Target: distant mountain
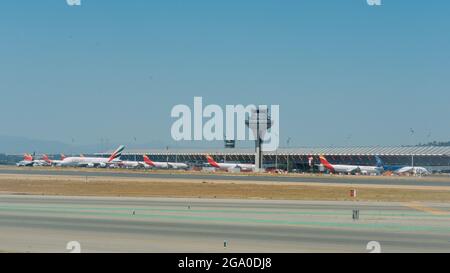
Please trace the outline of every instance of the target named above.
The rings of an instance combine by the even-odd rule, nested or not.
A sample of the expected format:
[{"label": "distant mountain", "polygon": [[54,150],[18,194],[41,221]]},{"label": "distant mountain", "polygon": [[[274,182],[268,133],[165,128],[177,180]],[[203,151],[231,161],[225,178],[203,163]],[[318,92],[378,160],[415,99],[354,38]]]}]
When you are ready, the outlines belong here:
[{"label": "distant mountain", "polygon": [[432,141],[434,142],[430,142],[425,144],[420,143],[418,146],[426,146],[443,147],[449,147],[450,145],[450,141],[444,142]]},{"label": "distant mountain", "polygon": [[74,148],[72,146],[62,142],[57,141],[39,140],[22,137],[4,136],[0,136],[0,153],[10,154],[37,153],[59,153],[63,152],[67,153],[69,151]]},{"label": "distant mountain", "polygon": [[17,155],[26,153],[47,154],[58,154],[63,153],[68,155],[75,154],[89,154],[113,151],[118,146],[124,144],[128,150],[162,149],[166,149],[166,147],[173,149],[192,148],[223,147],[222,142],[205,143],[203,142],[180,142],[170,141],[166,142],[158,141],[151,141],[144,143],[117,143],[99,144],[77,145],[72,145],[59,141],[45,140],[41,140],[24,137],[8,136],[0,136],[0,154],[17,154]]},{"label": "distant mountain", "polygon": [[[18,155],[26,153],[47,154],[58,154],[63,153],[67,155],[76,154],[89,154],[106,152],[110,152],[120,145],[125,145],[126,147],[125,154],[128,150],[132,151],[150,149],[148,150],[166,149],[168,146],[170,150],[187,148],[191,149],[200,148],[223,148],[225,144],[221,141],[206,142],[196,141],[187,141],[177,142],[170,140],[166,142],[160,141],[149,141],[145,143],[112,143],[104,144],[72,145],[59,141],[45,140],[41,140],[24,137],[6,136],[0,136],[0,154],[16,154]],[[243,148],[253,147],[253,142],[239,142],[236,146]]]}]

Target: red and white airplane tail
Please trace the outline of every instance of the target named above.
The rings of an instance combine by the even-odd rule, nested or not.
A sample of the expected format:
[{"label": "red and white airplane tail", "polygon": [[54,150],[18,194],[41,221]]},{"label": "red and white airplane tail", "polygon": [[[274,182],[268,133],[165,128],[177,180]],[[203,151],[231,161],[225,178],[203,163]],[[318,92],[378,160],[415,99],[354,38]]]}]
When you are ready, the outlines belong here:
[{"label": "red and white airplane tail", "polygon": [[24,161],[33,161],[33,159],[32,155],[28,154],[24,154]]},{"label": "red and white airplane tail", "polygon": [[42,158],[44,161],[50,164],[52,164],[52,160],[49,159],[48,155],[44,154]]},{"label": "red and white airplane tail", "polygon": [[332,172],[335,172],[335,170],[332,164],[328,162],[328,161],[325,157],[321,155],[319,158],[321,163],[324,167]]},{"label": "red and white airplane tail", "polygon": [[209,164],[214,167],[216,168],[220,168],[219,164],[214,160],[212,156],[208,155],[206,157]]},{"label": "red and white airplane tail", "polygon": [[151,160],[150,159],[147,155],[144,155],[143,157],[144,161],[147,165],[152,166],[154,167],[155,165],[155,163]]}]

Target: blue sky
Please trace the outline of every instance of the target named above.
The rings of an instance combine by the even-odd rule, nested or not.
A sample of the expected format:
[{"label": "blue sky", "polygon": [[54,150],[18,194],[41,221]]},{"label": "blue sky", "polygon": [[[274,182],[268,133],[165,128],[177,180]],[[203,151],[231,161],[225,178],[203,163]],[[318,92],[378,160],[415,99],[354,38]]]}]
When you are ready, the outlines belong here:
[{"label": "blue sky", "polygon": [[[329,1],[325,0],[236,0],[218,1],[206,0],[152,1],[146,0],[114,1],[82,0],[82,7],[69,7],[64,0],[17,1],[2,1],[0,16],[0,135],[26,136],[38,139],[70,142],[73,137],[78,144],[93,144],[106,137],[112,142],[131,142],[135,136],[140,143],[170,140],[171,110],[176,103],[192,105],[194,96],[203,96],[206,104],[279,104],[281,109],[281,138],[283,143],[290,137],[294,146],[395,145],[449,139],[450,95],[449,67],[450,63],[450,1],[413,1],[383,0],[382,7],[369,7],[364,0]],[[408,129],[412,127],[417,131],[412,141]]]}]

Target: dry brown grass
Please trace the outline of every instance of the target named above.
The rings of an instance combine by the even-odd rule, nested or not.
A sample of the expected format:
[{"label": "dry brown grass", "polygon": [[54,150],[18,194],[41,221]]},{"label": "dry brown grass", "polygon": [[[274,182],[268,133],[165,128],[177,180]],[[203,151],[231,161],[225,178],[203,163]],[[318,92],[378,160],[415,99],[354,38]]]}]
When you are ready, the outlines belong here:
[{"label": "dry brown grass", "polygon": [[420,187],[412,188],[397,186],[378,186],[334,184],[330,185],[320,185],[305,183],[275,183],[218,181],[174,180],[165,180],[120,178],[61,176],[22,175],[0,175],[0,193],[9,194],[52,195],[83,196],[115,196],[138,197],[169,197],[239,199],[265,199],[288,200],[354,200],[348,196],[351,189],[358,189],[358,201],[395,201],[404,202],[417,201],[450,202],[450,189],[445,187]]}]

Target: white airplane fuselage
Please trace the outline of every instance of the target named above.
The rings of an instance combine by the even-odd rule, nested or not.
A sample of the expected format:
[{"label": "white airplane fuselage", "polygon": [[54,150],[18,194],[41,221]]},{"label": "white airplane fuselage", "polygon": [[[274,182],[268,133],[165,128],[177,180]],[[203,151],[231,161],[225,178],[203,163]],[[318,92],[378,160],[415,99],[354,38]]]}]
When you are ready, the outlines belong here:
[{"label": "white airplane fuselage", "polygon": [[331,164],[324,156],[320,156],[321,167],[322,166],[328,170],[333,173],[344,173],[348,174],[359,173],[369,175],[375,174],[378,175],[382,173],[383,171],[383,167],[381,166],[365,166],[355,165],[335,164]]},{"label": "white airplane fuselage", "polygon": [[335,165],[331,165],[336,173],[351,173],[358,172],[364,174],[379,174],[384,170],[380,167],[370,166],[349,165],[344,165],[339,164]]},{"label": "white airplane fuselage", "polygon": [[23,161],[18,162],[16,165],[16,166],[21,167],[35,166],[34,165],[34,161],[23,160]]},{"label": "white airplane fuselage", "polygon": [[121,163],[119,162],[121,161],[116,159],[111,161],[110,160],[109,158],[91,157],[67,157],[59,163],[58,167],[59,166],[84,167],[107,167],[108,165]]},{"label": "white airplane fuselage", "polygon": [[[221,170],[240,169],[246,171],[254,171],[255,169],[255,165],[253,164],[234,163],[217,163],[217,164]],[[216,165],[215,167],[217,167]]]},{"label": "white airplane fuselage", "polygon": [[152,167],[160,169],[188,169],[188,165],[184,163],[166,162],[154,162],[150,165],[146,163],[144,163],[150,167]]},{"label": "white airplane fuselage", "polygon": [[410,173],[416,175],[427,175],[431,173],[427,170],[427,169],[423,167],[418,167],[406,166],[394,171],[394,173],[401,174]]}]

